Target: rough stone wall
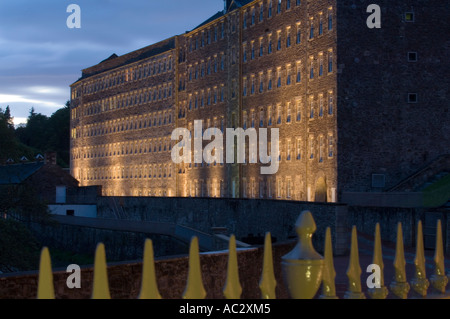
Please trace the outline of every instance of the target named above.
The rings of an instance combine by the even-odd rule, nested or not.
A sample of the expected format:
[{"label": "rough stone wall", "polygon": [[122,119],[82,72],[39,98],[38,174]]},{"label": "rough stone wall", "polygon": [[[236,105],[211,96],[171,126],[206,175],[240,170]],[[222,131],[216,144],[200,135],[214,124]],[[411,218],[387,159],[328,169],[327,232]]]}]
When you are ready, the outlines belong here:
[{"label": "rough stone wall", "polygon": [[[449,92],[449,51],[450,41],[447,33],[441,31],[449,29],[448,13],[450,1],[427,1],[419,0],[397,1],[378,1],[382,17],[380,29],[369,29],[366,25],[366,20],[369,15],[366,10],[371,1],[337,1],[338,11],[337,15],[338,85],[338,132],[339,166],[338,170],[340,191],[373,191],[371,180],[372,174],[385,174],[386,186],[383,190],[392,187],[440,155],[447,153],[450,144],[449,135],[444,132],[450,131]],[[408,62],[408,52],[417,52],[418,62]],[[408,103],[408,93],[418,93],[417,103]],[[405,12],[414,12],[414,22],[405,22]]]},{"label": "rough stone wall", "polygon": [[98,243],[104,243],[107,259],[111,261],[119,261],[141,259],[145,240],[148,238],[154,242],[154,253],[156,257],[163,256],[169,256],[183,254],[188,248],[187,244],[171,237],[160,235],[140,233],[116,231],[69,225],[55,224],[31,224],[30,229],[36,237],[43,245],[52,249],[57,249],[93,257]]},{"label": "rough stone wall", "polygon": [[[180,299],[186,286],[188,267],[188,257],[180,257],[171,259],[159,260],[155,261],[156,276],[160,293],[164,299]],[[142,265],[141,261],[132,263],[110,264],[108,268],[108,275],[111,298],[116,299],[136,299],[139,293],[141,284]],[[261,276],[263,259],[263,248],[242,251],[238,251],[239,276],[243,291],[241,297],[247,299],[260,299],[259,281]],[[222,290],[225,284],[228,254],[224,253],[201,255],[202,280],[209,299],[224,299]],[[38,275],[34,272],[25,274],[14,274],[0,277],[0,299],[36,299]],[[57,299],[87,299],[91,297],[93,276],[93,267],[82,268],[81,279],[81,289],[68,289],[66,285],[68,274],[63,270],[54,272],[55,294]],[[275,244],[273,250],[274,270],[277,282],[276,293],[278,299],[287,298],[287,292],[281,274],[281,257],[286,254],[293,248],[293,244],[285,244],[279,245]]]},{"label": "rough stone wall", "polygon": [[[348,233],[346,215],[346,206],[342,205],[269,200],[232,199],[178,198],[137,198],[118,198],[122,210],[124,219],[175,223],[184,226],[190,227],[206,233],[212,233],[212,227],[225,227],[228,235],[234,234],[238,239],[242,239],[250,234],[264,236],[266,232],[271,232],[272,237],[279,241],[296,238],[295,222],[302,211],[309,210],[313,213],[317,226],[317,230],[314,239],[317,249],[321,250],[326,227],[331,227],[336,254],[344,254],[348,249]],[[98,218],[117,218],[110,205],[111,201],[107,198],[100,198],[98,205]]]}]

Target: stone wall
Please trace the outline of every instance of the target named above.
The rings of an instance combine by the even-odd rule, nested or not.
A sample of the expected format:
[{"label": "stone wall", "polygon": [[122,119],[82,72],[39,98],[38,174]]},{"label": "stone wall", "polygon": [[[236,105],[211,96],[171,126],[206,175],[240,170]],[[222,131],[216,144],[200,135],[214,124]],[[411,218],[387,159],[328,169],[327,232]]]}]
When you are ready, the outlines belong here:
[{"label": "stone wall", "polygon": [[[188,258],[186,256],[175,258],[155,261],[156,274],[159,291],[164,299],[180,299],[186,286],[188,267]],[[132,262],[130,263],[110,264],[108,268],[109,287],[112,299],[136,299],[139,293],[141,284],[142,262]],[[259,281],[261,276],[263,260],[263,248],[242,251],[238,251],[239,276],[242,288],[242,298],[251,299],[260,299]],[[225,284],[228,254],[224,253],[216,253],[207,255],[201,255],[201,263],[203,283],[209,299],[219,299],[224,297],[222,291]],[[34,272],[30,273],[13,274],[0,277],[0,299],[36,299],[38,274]],[[93,273],[93,267],[82,268],[81,277],[81,289],[70,289],[65,285],[68,275],[65,270],[54,271],[55,294],[57,299],[86,299],[90,297],[92,291]],[[273,253],[274,261],[274,271],[276,275],[277,284],[276,293],[278,298],[287,298],[287,293],[281,275],[281,257],[290,251],[293,247],[293,243],[287,244],[274,245]]]},{"label": "stone wall", "polygon": [[188,245],[172,237],[161,235],[109,230],[70,225],[56,224],[31,224],[30,229],[43,246],[47,246],[51,249],[57,249],[82,254],[93,257],[97,244],[101,242],[105,244],[106,255],[109,261],[121,261],[138,259],[142,258],[145,239],[150,238],[154,243],[154,250],[155,256],[167,256],[183,254],[188,250]]},{"label": "stone wall", "polygon": [[[443,133],[450,131],[449,92],[450,83],[449,77],[441,71],[449,67],[449,43],[448,38],[442,36],[441,31],[449,29],[449,20],[447,14],[449,7],[449,1],[439,1],[409,0],[399,1],[381,0],[376,2],[381,8],[381,28],[369,29],[365,23],[370,14],[366,12],[368,6],[374,2],[370,0],[352,1],[337,1],[338,99],[338,173],[339,179],[338,188],[340,192],[350,191],[355,192],[379,191],[391,188],[442,154],[448,153],[450,142],[449,134]],[[372,188],[371,178],[373,174],[385,174],[385,188]],[[406,12],[414,12],[414,22],[405,21]],[[408,93],[417,93],[417,102],[408,102]],[[409,61],[409,52],[417,52],[417,62]]]},{"label": "stone wall", "polygon": [[294,226],[301,212],[308,209],[313,213],[317,226],[317,231],[314,236],[315,244],[318,250],[322,249],[326,227],[331,227],[336,254],[344,254],[348,248],[348,232],[346,221],[346,206],[333,204],[269,200],[229,199],[188,198],[129,197],[111,198],[102,197],[98,203],[98,218],[118,218],[114,212],[115,206],[120,206],[121,218],[131,220],[136,220],[172,223],[193,228],[206,233],[212,233],[212,227],[225,227],[228,235],[234,234],[239,241],[250,235],[263,236],[267,232],[271,232],[272,237],[279,241],[284,241],[297,237]]}]

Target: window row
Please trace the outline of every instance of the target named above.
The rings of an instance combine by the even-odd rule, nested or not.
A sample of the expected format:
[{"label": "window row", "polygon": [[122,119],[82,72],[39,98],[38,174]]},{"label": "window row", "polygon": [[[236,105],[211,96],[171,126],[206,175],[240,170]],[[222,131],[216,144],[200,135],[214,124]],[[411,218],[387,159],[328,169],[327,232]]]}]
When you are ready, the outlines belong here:
[{"label": "window row", "polygon": [[86,94],[94,93],[114,87],[127,82],[139,80],[165,73],[173,71],[174,67],[173,64],[173,60],[171,56],[154,59],[151,61],[145,62],[137,66],[129,67],[125,69],[117,71],[113,73],[91,81],[82,86],[82,89],[76,88],[75,92],[72,92],[72,98],[79,97],[81,93]]},{"label": "window row", "polygon": [[173,165],[169,164],[168,165],[156,164],[151,165],[142,165],[131,167],[102,167],[96,168],[80,169],[77,175],[78,179],[87,181],[92,180],[131,179],[138,179],[167,178],[171,178],[174,176]]},{"label": "window row", "polygon": [[301,0],[268,0],[266,1],[260,1],[256,6],[252,6],[251,8],[244,10],[243,15],[243,22],[242,20],[243,29],[246,29],[247,27],[255,25],[257,22],[259,23],[263,22],[265,18],[271,19],[274,14],[280,14],[284,11],[290,11],[294,5],[297,7],[301,5]]},{"label": "window row", "polygon": [[225,102],[225,87],[223,84],[218,87],[217,86],[189,94],[188,99],[187,107],[189,111],[194,110],[201,107],[207,106],[214,105],[220,102]]},{"label": "window row", "polygon": [[134,155],[151,153],[166,152],[171,151],[173,143],[170,138],[157,138],[153,139],[143,140],[132,142],[127,142],[108,144],[101,145],[90,147],[77,148],[72,151],[72,159],[93,158],[100,158],[124,155]]},{"label": "window row", "polygon": [[217,25],[212,26],[205,30],[203,30],[189,37],[187,40],[188,51],[191,52],[210,44],[218,41],[224,39],[225,35],[225,22],[223,20],[216,24]]},{"label": "window row", "polygon": [[332,116],[335,111],[335,105],[333,91],[329,90],[327,94],[319,93],[315,99],[312,94],[305,102],[300,98],[296,98],[291,101],[287,101],[285,104],[279,103],[258,109],[252,109],[248,111],[243,111],[242,117],[243,129],[251,128],[285,124],[296,122],[301,122],[305,117],[312,121],[315,118],[322,118],[326,115]]},{"label": "window row", "polygon": [[173,121],[173,116],[171,111],[164,111],[160,112],[156,112],[142,116],[133,118],[123,118],[108,122],[86,125],[81,128],[72,128],[72,138],[91,137],[99,136],[116,133],[149,128],[158,128],[167,125],[171,125]]},{"label": "window row", "polygon": [[93,115],[108,111],[122,108],[163,101],[167,99],[171,99],[173,95],[172,84],[168,83],[154,87],[131,92],[118,95],[93,102],[87,103],[83,106],[82,111],[77,108],[72,109],[72,119],[75,119],[82,115],[86,116]]},{"label": "window row", "polygon": [[216,73],[220,70],[221,71],[225,70],[226,57],[223,52],[213,56],[201,61],[202,62],[197,62],[188,66],[188,80],[191,81],[197,79],[202,78],[213,73]]}]

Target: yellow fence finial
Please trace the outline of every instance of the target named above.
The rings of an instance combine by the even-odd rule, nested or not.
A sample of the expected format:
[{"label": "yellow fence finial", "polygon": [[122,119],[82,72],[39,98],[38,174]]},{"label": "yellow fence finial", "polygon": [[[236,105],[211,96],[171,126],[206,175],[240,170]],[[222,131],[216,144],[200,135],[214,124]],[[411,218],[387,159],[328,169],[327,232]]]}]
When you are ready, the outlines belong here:
[{"label": "yellow fence finial", "polygon": [[162,299],[162,298],[158,290],[156,276],[155,272],[154,255],[152,240],[146,238],[144,249],[143,264],[142,277],[141,290],[139,295],[139,299]]},{"label": "yellow fence finial", "polygon": [[326,230],[325,238],[324,255],[324,265],[322,287],[322,293],[319,299],[339,299],[336,295],[335,280],[336,274],[334,266],[333,257],[333,253],[331,233],[331,229],[329,226]]},{"label": "yellow fence finial", "polygon": [[229,252],[227,273],[227,277],[225,286],[223,292],[226,299],[240,299],[240,297],[242,292],[242,288],[239,281],[238,264],[237,260],[236,243],[235,235],[231,235],[229,243]]},{"label": "yellow fence finial", "polygon": [[111,299],[109,289],[106,260],[105,247],[103,243],[99,243],[97,246],[95,255],[94,272],[93,286],[92,299]]},{"label": "yellow fence finial", "polygon": [[39,273],[38,282],[38,288],[37,299],[55,299],[53,277],[52,268],[51,264],[51,260],[49,250],[47,247],[44,247],[41,252],[40,261]]},{"label": "yellow fence finial", "polygon": [[414,260],[415,268],[415,273],[414,277],[411,282],[411,285],[414,291],[423,297],[427,296],[427,291],[429,286],[429,282],[426,277],[425,260],[424,251],[423,236],[422,223],[420,220],[418,223],[417,233],[416,256]]},{"label": "yellow fence finial", "polygon": [[259,286],[260,287],[262,299],[275,299],[276,297],[275,288],[276,290],[276,281],[274,273],[273,262],[272,250],[271,235],[269,231],[265,237],[264,253],[263,262],[263,266],[262,275]]},{"label": "yellow fence finial", "polygon": [[363,292],[362,293],[361,281],[360,277],[362,272],[359,261],[359,257],[357,235],[357,231],[356,226],[353,226],[352,233],[351,245],[350,260],[347,272],[347,276],[349,280],[348,290],[345,294],[344,299],[364,299],[366,298]]},{"label": "yellow fence finial", "polygon": [[448,279],[445,273],[444,253],[442,231],[441,220],[437,220],[436,243],[436,248],[434,257],[435,271],[431,278],[431,282],[433,287],[434,288],[443,294],[446,292],[446,287],[448,283]]},{"label": "yellow fence finial", "polygon": [[385,288],[384,281],[384,266],[382,254],[382,245],[381,241],[380,226],[377,222],[375,230],[375,238],[373,258],[373,264],[378,265],[380,269],[379,288],[375,287],[368,290],[368,293],[371,299],[385,299],[388,294],[388,290],[386,286]]},{"label": "yellow fence finial", "polygon": [[207,294],[204,288],[203,283],[201,271],[200,259],[198,239],[197,237],[193,237],[191,241],[190,247],[189,258],[189,266],[187,284],[183,296],[184,299],[204,299]]},{"label": "yellow fence finial", "polygon": [[390,288],[392,290],[393,294],[402,299],[406,299],[410,289],[410,286],[406,278],[406,272],[405,267],[406,263],[404,253],[404,249],[402,228],[402,224],[399,222],[397,226],[397,231],[396,250],[395,259],[393,264],[395,269],[395,274],[394,281],[391,283]]}]

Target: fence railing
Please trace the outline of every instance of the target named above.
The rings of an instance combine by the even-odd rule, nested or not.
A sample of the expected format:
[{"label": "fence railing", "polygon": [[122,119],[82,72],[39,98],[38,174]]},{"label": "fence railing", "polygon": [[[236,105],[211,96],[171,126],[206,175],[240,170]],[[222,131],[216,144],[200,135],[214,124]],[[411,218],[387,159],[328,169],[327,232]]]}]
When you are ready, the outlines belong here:
[{"label": "fence railing", "polygon": [[[406,264],[403,241],[402,224],[398,223],[394,265],[395,275],[388,289],[384,279],[384,269],[380,229],[379,223],[376,225],[374,241],[373,264],[377,266],[379,272],[374,282],[374,288],[369,288],[367,294],[370,299],[385,299],[390,293],[397,298],[406,299],[411,296],[426,298],[430,285],[436,293],[432,298],[447,298],[446,291],[448,278],[445,272],[443,242],[441,220],[437,221],[436,246],[434,260],[434,273],[428,281],[426,273],[426,262],[424,250],[422,224],[419,220],[417,227],[417,237],[416,252],[414,261],[415,271],[413,278],[408,283],[405,268]],[[317,296],[321,299],[337,299],[335,280],[336,274],[333,257],[331,229],[327,228],[325,236],[324,256],[318,255],[312,244],[312,237],[317,228],[310,211],[304,211],[297,220],[296,228],[299,239],[297,246],[289,253],[282,258],[283,279],[292,299],[309,299]],[[193,237],[190,244],[187,284],[181,297],[187,299],[204,299],[207,294],[202,281],[198,237]],[[361,271],[358,248],[357,231],[355,225],[352,230],[349,264],[346,274],[348,278],[348,284],[344,299],[367,299],[361,284]],[[139,299],[161,299],[155,272],[155,265],[152,240],[147,239],[144,248],[141,283]],[[272,251],[271,234],[267,233],[265,239],[263,265],[259,286],[262,299],[275,299],[277,282],[275,278]],[[229,243],[227,273],[222,295],[228,299],[240,299],[242,292],[239,277],[235,235],[231,235]],[[105,250],[104,244],[99,243],[96,248],[94,268],[92,299],[110,299]],[[37,299],[54,299],[55,297],[50,255],[48,248],[44,247],[41,253],[37,295]],[[321,286],[321,294],[316,294]]]}]

